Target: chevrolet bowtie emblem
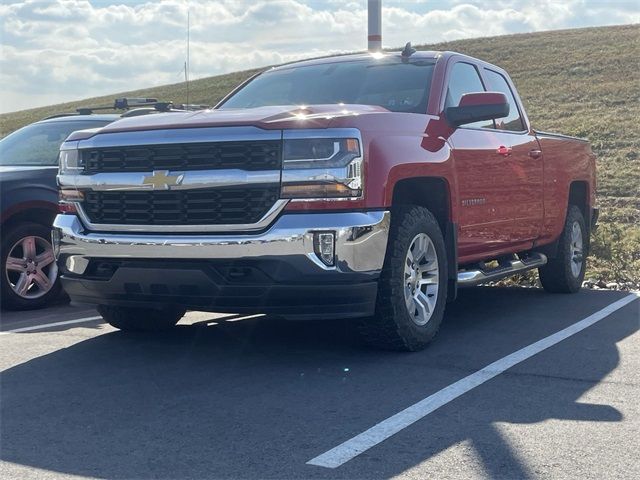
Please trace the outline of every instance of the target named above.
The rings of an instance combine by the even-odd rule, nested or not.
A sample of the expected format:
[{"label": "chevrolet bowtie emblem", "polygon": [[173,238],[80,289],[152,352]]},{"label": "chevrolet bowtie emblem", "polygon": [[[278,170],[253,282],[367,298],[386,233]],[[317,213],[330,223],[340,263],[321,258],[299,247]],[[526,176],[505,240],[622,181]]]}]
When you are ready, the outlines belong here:
[{"label": "chevrolet bowtie emblem", "polygon": [[183,173],[173,175],[169,175],[169,171],[165,170],[157,170],[152,172],[152,175],[146,176],[143,179],[143,185],[151,185],[154,190],[157,189],[169,190],[172,186],[176,186],[181,184],[184,177]]}]

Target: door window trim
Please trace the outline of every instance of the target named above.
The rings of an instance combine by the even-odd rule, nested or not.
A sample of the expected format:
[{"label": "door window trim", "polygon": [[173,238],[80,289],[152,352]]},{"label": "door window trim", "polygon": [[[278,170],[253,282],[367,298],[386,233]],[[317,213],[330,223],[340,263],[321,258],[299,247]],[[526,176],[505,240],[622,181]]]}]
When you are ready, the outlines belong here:
[{"label": "door window trim", "polygon": [[[519,134],[529,133],[529,129],[526,122],[518,101],[515,94],[513,89],[506,77],[501,73],[494,69],[487,67],[483,67],[483,72],[488,71],[498,75],[504,80],[509,90],[514,101],[515,106],[518,111],[518,115],[524,130],[504,130],[496,128],[496,130],[506,133]],[[495,119],[494,124],[495,126]]]},{"label": "door window trim", "polygon": [[483,87],[487,92],[486,80],[484,74],[485,69],[498,73],[504,77],[514,98],[521,119],[525,129],[521,131],[501,130],[496,128],[483,128],[464,126],[455,127],[458,129],[477,131],[492,131],[505,134],[516,135],[528,135],[532,133],[531,126],[528,117],[524,114],[520,103],[521,101],[518,95],[514,94],[514,88],[512,87],[510,77],[501,72],[499,67],[481,61],[473,62],[473,59],[463,56],[458,55],[450,58],[449,62],[447,62],[443,83],[443,94],[441,95],[438,115],[443,118],[446,101],[446,90],[448,90],[451,73],[455,65],[459,63],[466,63],[472,65],[479,74]]},{"label": "door window trim", "polygon": [[[475,70],[483,87],[483,92],[487,92],[487,86],[481,70],[477,64],[463,60],[456,60],[448,70],[444,84],[445,88],[441,109],[443,115],[446,108],[446,103],[448,95],[450,81],[452,76],[452,72],[456,65],[461,64],[466,64],[472,66]],[[466,125],[455,127],[458,129],[484,131],[497,131],[495,120],[493,120],[494,128],[480,127],[473,127]]]}]

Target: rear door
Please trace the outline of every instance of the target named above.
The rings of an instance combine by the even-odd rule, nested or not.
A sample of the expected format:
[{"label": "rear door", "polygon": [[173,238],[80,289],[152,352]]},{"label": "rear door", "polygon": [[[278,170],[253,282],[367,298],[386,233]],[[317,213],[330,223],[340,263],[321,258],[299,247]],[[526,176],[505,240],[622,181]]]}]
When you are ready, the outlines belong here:
[{"label": "rear door", "polygon": [[495,121],[496,132],[501,144],[507,148],[506,152],[509,165],[509,183],[510,201],[513,206],[511,210],[513,220],[512,237],[512,243],[518,243],[533,241],[540,235],[543,227],[543,163],[542,152],[537,139],[527,124],[526,118],[516,99],[513,87],[507,79],[507,76],[496,69],[485,67],[483,73],[487,90],[505,93],[511,107],[509,116]]}]

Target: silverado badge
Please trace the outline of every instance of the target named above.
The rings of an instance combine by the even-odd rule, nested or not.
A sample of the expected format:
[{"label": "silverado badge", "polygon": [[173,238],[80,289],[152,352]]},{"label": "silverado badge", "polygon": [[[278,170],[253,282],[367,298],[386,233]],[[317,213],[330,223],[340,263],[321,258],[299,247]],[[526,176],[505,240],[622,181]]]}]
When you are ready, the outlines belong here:
[{"label": "silverado badge", "polygon": [[154,190],[158,189],[165,190],[169,190],[172,186],[176,186],[182,183],[184,177],[183,173],[172,175],[169,174],[169,171],[165,170],[156,170],[152,172],[152,174],[144,177],[142,185],[151,185]]}]

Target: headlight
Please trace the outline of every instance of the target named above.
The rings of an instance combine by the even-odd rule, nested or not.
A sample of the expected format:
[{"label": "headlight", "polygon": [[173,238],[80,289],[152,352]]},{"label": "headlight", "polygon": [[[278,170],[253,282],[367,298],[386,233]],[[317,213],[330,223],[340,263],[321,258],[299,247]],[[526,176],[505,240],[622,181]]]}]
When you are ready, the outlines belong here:
[{"label": "headlight", "polygon": [[329,130],[284,131],[282,188],[281,197],[294,199],[361,198],[363,193],[362,165],[363,159],[359,131],[352,129],[327,129]]},{"label": "headlight", "polygon": [[59,213],[76,213],[76,205],[83,200],[83,193],[77,190],[73,182],[73,176],[82,173],[83,167],[78,149],[73,147],[68,143],[62,145],[59,155],[59,170],[58,174],[59,196]]}]

